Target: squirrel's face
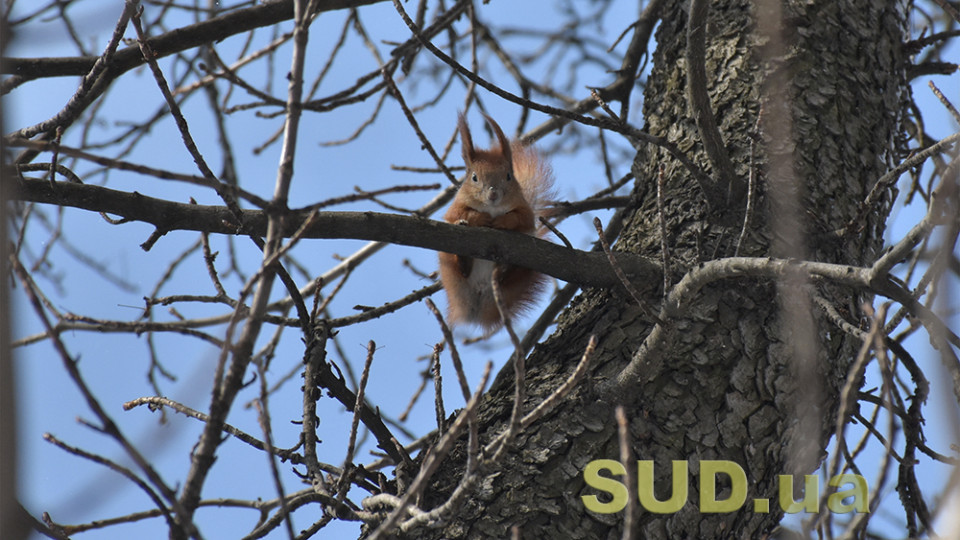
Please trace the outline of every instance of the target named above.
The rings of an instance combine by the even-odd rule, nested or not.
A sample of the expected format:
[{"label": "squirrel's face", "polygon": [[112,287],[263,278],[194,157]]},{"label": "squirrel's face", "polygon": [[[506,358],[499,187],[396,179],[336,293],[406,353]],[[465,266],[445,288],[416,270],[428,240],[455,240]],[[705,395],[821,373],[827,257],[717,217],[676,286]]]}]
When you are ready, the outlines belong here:
[{"label": "squirrel's face", "polygon": [[461,113],[458,117],[458,128],[461,138],[463,159],[468,170],[467,178],[461,187],[461,200],[471,207],[495,216],[506,213],[516,207],[518,198],[523,202],[522,190],[514,176],[513,168],[511,144],[498,125],[491,118],[484,114],[485,118],[493,131],[498,144],[489,149],[479,149],[474,147],[471,133],[464,117]]},{"label": "squirrel's face", "polygon": [[502,213],[499,206],[505,204],[514,204],[509,195],[519,189],[517,182],[510,168],[500,166],[494,167],[478,167],[472,171],[465,182],[467,188],[477,202],[484,207],[476,209],[495,215]]}]

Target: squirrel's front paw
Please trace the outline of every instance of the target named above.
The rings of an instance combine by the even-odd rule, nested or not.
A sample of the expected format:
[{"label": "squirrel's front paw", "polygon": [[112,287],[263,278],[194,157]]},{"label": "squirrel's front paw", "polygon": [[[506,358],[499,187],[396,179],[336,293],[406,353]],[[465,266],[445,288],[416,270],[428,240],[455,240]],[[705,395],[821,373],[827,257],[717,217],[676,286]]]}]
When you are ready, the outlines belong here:
[{"label": "squirrel's front paw", "polygon": [[470,225],[469,224],[469,222],[465,219],[461,219],[456,222],[457,225],[466,226]]}]

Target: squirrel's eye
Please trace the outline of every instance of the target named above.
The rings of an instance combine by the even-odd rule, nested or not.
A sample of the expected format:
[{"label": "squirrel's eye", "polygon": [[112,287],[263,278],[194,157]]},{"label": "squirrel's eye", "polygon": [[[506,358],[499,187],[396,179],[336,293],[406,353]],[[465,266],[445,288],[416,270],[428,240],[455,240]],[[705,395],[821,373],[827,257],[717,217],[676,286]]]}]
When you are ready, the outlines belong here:
[{"label": "squirrel's eye", "polygon": [[508,182],[512,182],[513,180],[514,179],[512,174],[508,173],[507,172],[506,179]]},{"label": "squirrel's eye", "polygon": [[471,181],[475,183],[479,182],[478,181],[478,178],[475,172],[471,176]]}]

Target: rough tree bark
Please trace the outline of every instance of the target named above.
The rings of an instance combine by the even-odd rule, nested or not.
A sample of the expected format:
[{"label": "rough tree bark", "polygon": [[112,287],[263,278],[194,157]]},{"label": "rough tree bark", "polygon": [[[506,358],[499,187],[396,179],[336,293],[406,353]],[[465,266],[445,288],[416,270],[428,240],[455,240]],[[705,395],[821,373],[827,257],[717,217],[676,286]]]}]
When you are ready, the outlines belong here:
[{"label": "rough tree bark", "polygon": [[[827,288],[786,275],[777,282],[759,279],[725,280],[704,289],[680,319],[666,322],[674,329],[660,349],[639,350],[652,325],[629,295],[594,289],[584,291],[560,318],[558,329],[527,361],[527,408],[534,406],[570,375],[592,333],[600,342],[585,383],[547,418],[519,436],[497,474],[487,478],[444,528],[417,532],[419,538],[508,538],[511,526],[519,526],[524,538],[619,538],[625,513],[602,515],[586,511],[580,495],[599,493],[584,484],[583,467],[596,458],[620,459],[614,410],[619,403],[628,409],[631,450],[636,458],[655,460],[657,498],[670,496],[670,461],[689,460],[689,500],[679,513],[660,515],[641,512],[638,527],[646,538],[759,537],[775,528],[783,515],[776,500],[778,474],[808,474],[820,464],[837,414],[838,394],[857,346],[813,304],[815,294],[833,304],[853,325],[859,325],[861,298],[851,289]],[[906,4],[847,0],[764,2],[720,0],[711,2],[706,27],[706,69],[711,106],[739,180],[754,175],[753,211],[739,254],[754,256],[775,256],[860,265],[872,262],[880,250],[885,203],[851,233],[835,234],[858,216],[867,193],[899,153],[903,105],[909,91],[905,75]],[[653,146],[640,146],[635,163],[635,207],[630,209],[617,249],[661,259],[661,232],[657,206],[657,180],[661,166],[664,181],[662,200],[671,284],[701,261],[733,255],[738,248],[745,200],[724,211],[724,201],[708,201],[684,167]],[[675,143],[713,175],[687,100],[685,51],[689,2],[671,1],[665,5],[644,104],[645,130]],[[748,481],[747,503],[737,512],[709,514],[698,511],[698,463],[707,459],[731,460],[745,469]],[[512,408],[513,373],[505,373],[484,399],[479,414],[483,441],[505,428]],[[462,476],[465,452],[462,445],[447,458],[427,492],[433,501],[444,501]],[[646,354],[647,368],[628,396],[604,395],[602,386],[637,354]],[[753,498],[771,498],[770,513],[754,512]],[[657,307],[661,292],[647,289],[646,302]],[[721,482],[716,491],[720,500],[730,488]]]}]

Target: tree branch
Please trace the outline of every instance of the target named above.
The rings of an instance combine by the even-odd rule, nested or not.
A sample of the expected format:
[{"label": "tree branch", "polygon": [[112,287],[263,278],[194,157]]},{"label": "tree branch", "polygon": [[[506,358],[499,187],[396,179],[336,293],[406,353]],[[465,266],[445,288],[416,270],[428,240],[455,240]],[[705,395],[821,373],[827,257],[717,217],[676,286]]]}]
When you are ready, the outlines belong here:
[{"label": "tree branch", "polygon": [[[293,0],[276,0],[237,10],[165,33],[149,39],[148,43],[159,58],[194,48],[203,44],[216,42],[234,35],[258,28],[270,26],[293,18]],[[84,56],[67,58],[3,58],[0,64],[0,73],[18,75],[21,83],[38,78],[87,75],[100,56]],[[145,61],[138,47],[130,47],[119,51],[114,55],[110,66],[114,76],[143,65]],[[356,7],[380,2],[384,0],[326,0],[317,11],[323,12]]]},{"label": "tree branch", "polygon": [[[530,236],[487,228],[465,227],[420,218],[373,212],[321,212],[303,234],[302,238],[375,240],[519,265],[581,286],[618,288],[622,286],[604,254],[569,249]],[[243,210],[240,224],[226,207],[179,203],[92,185],[57,183],[34,179],[23,179],[10,199],[57,205],[113,214],[127,221],[139,221],[152,224],[161,232],[184,230],[233,235],[245,234],[262,236],[266,234],[269,211]],[[646,258],[623,252],[615,252],[617,264],[633,283],[660,283],[660,266]],[[284,221],[284,236],[290,237],[309,216],[310,210],[290,210]]]}]

